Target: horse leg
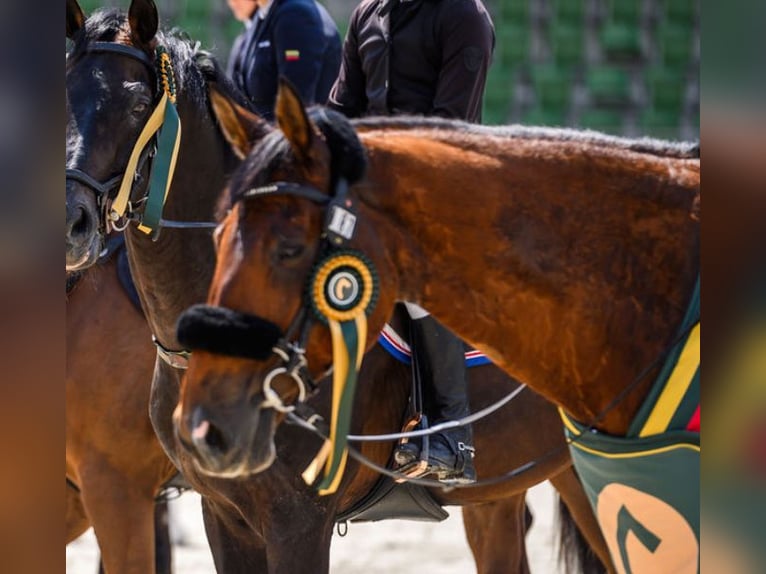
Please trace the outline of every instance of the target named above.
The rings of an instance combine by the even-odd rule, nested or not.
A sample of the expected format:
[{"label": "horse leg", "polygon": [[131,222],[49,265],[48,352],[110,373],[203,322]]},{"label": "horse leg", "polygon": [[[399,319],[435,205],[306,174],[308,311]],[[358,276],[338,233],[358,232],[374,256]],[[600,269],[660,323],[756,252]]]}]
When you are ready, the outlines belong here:
[{"label": "horse leg", "polygon": [[581,545],[582,541],[578,541],[576,536],[568,536],[563,534],[566,528],[566,516],[561,512],[562,523],[560,526],[562,530],[562,552],[570,552],[578,554],[581,562],[581,571],[585,574],[604,571],[588,560],[589,551],[593,552],[606,570],[611,573],[615,572],[607,546],[589,500],[573,467],[571,466],[548,480],[558,492],[561,500],[568,510],[575,524],[590,549],[574,547]]},{"label": "horse leg", "polygon": [[154,517],[155,547],[155,568],[156,574],[172,574],[172,547],[169,533],[168,506],[167,501],[163,501],[155,502]]},{"label": "horse leg", "polygon": [[217,572],[229,574],[266,574],[268,570],[266,548],[261,538],[250,528],[233,507],[229,511],[207,497],[202,496],[202,512],[206,535],[211,551]]},{"label": "horse leg", "polygon": [[[101,558],[106,574],[127,573],[145,574],[155,572],[154,502],[153,494],[139,490],[138,485],[118,472],[110,471],[102,467],[94,473],[82,472],[82,497],[86,512],[91,520],[101,553]],[[93,480],[89,480],[92,473]]]},{"label": "horse leg", "polygon": [[463,520],[467,539],[475,560],[478,574],[530,574],[526,553],[525,539],[527,518],[525,500],[525,491],[512,497],[489,503],[468,505],[463,507]]},{"label": "horse leg", "polygon": [[66,503],[66,542],[67,544],[82,535],[91,526],[84,508],[81,497],[79,492],[67,482]]}]

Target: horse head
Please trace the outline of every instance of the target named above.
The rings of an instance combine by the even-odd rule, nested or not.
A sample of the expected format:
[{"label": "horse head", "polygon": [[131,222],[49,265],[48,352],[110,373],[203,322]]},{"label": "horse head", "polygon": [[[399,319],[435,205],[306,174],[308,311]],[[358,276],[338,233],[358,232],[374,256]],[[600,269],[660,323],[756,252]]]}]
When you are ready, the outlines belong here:
[{"label": "horse head", "polygon": [[108,230],[109,207],[122,181],[128,179],[133,187],[145,186],[145,156],[150,154],[148,146],[134,172],[126,173],[128,162],[139,135],[146,125],[158,97],[157,76],[154,62],[158,15],[153,0],[132,0],[127,17],[116,11],[100,11],[87,20],[76,0],[66,0],[66,35],[74,44],[67,57],[66,72],[67,123],[66,244],[66,270],[82,269],[94,264],[101,250],[104,236]]},{"label": "horse head", "polygon": [[[223,220],[215,234],[217,262],[206,306],[194,307],[181,316],[178,327],[179,340],[194,351],[174,417],[179,442],[192,452],[201,471],[218,476],[242,476],[267,469],[275,457],[274,433],[282,412],[291,410],[289,403],[305,398],[313,384],[333,367],[333,348],[326,313],[344,320],[344,305],[363,307],[368,314],[368,331],[358,343],[360,354],[371,346],[395,304],[392,297],[375,300],[379,280],[382,293],[392,293],[397,276],[367,222],[373,214],[357,202],[352,191],[364,184],[365,152],[352,126],[341,116],[320,107],[307,111],[288,82],[281,82],[276,107],[277,128],[258,141],[230,182]],[[247,126],[223,119],[224,131],[246,140]],[[350,257],[339,264],[326,262],[335,255]],[[236,114],[217,113],[219,118],[236,119]]]}]

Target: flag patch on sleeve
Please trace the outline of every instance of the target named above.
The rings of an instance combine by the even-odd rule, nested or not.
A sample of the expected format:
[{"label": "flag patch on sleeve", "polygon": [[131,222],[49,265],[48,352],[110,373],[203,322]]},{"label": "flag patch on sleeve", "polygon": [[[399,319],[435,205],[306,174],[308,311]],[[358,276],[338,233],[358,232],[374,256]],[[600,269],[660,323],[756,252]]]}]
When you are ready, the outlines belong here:
[{"label": "flag patch on sleeve", "polygon": [[299,50],[286,50],[285,53],[285,57],[286,61],[296,61],[300,59],[300,54]]}]

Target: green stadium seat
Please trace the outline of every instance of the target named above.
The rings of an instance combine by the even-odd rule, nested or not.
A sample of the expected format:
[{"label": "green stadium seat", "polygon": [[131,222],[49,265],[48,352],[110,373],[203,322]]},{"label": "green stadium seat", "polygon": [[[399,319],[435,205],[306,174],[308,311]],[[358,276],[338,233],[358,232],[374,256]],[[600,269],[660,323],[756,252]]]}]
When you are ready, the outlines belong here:
[{"label": "green stadium seat", "polygon": [[565,23],[563,24],[556,24],[552,26],[550,41],[554,61],[558,67],[565,68],[570,68],[578,65],[583,61],[584,53],[584,36],[583,27]]},{"label": "green stadium seat", "polygon": [[688,126],[693,133],[690,137],[694,139],[700,139],[700,117],[699,110],[695,110],[697,111],[689,117],[689,122]]},{"label": "green stadium seat", "polygon": [[630,83],[628,75],[626,71],[619,68],[608,66],[593,66],[587,70],[585,80],[586,86],[594,102],[607,105],[627,105],[630,101]]},{"label": "green stadium seat", "polygon": [[562,110],[556,110],[546,109],[536,106],[526,112],[522,118],[523,125],[538,126],[560,127],[566,125],[566,113]]},{"label": "green stadium seat", "polygon": [[696,130],[698,134],[700,130],[700,121],[701,117],[700,116],[700,111],[698,107],[695,112],[691,115],[690,120],[690,124],[693,128],[697,129]]},{"label": "green stadium seat", "polygon": [[483,123],[494,124],[499,124],[506,123],[508,116],[508,111],[513,97],[511,80],[511,76],[504,69],[493,66],[490,70],[485,88],[483,103]]},{"label": "green stadium seat", "polygon": [[514,68],[528,61],[529,47],[529,29],[522,26],[508,25],[500,27],[496,32],[497,36],[496,42],[495,57],[499,56],[499,60],[502,66],[509,69]]},{"label": "green stadium seat", "polygon": [[[529,8],[530,0],[500,0],[499,5],[499,10],[502,22],[502,25],[518,25],[525,26],[529,19]],[[501,26],[497,26],[499,29]]]},{"label": "green stadium seat", "polygon": [[666,23],[658,27],[657,32],[657,42],[659,46],[663,63],[669,67],[682,68],[688,65],[692,55],[693,49],[694,34],[691,25],[683,25]]},{"label": "green stadium seat", "polygon": [[577,25],[582,25],[585,14],[585,4],[584,0],[553,0],[553,12],[555,20],[559,22],[565,22]]},{"label": "green stadium seat", "polygon": [[512,96],[512,80],[511,75],[507,69],[494,65],[490,69],[487,78],[485,89],[485,94],[491,98],[500,98],[510,100]]},{"label": "green stadium seat", "polygon": [[487,125],[506,125],[509,121],[508,106],[494,105],[485,100],[482,113],[482,124]]},{"label": "green stadium seat", "polygon": [[685,77],[675,70],[662,67],[648,68],[645,73],[646,84],[652,107],[657,110],[678,113],[682,106],[686,86]]},{"label": "green stadium seat", "polygon": [[617,22],[608,22],[603,27],[600,34],[600,40],[603,51],[608,59],[614,61],[632,61],[640,59],[642,55],[642,50],[640,32],[638,28],[628,24]]},{"label": "green stadium seat", "polygon": [[623,115],[613,110],[599,109],[587,109],[582,112],[577,125],[580,127],[617,135],[623,133]]},{"label": "green stadium seat", "polygon": [[676,113],[666,110],[659,110],[652,108],[648,108],[642,112],[639,121],[640,127],[642,134],[665,139],[678,139],[680,130],[679,131],[680,116]]},{"label": "green stadium seat", "polygon": [[695,18],[696,8],[698,0],[661,0],[661,10],[666,20],[681,23],[685,23],[690,26]]},{"label": "green stadium seat", "polygon": [[546,110],[559,110],[563,111],[569,103],[571,86],[572,75],[565,70],[556,67],[552,65],[540,65],[532,68],[531,73],[532,84],[534,89],[539,107]]},{"label": "green stadium seat", "polygon": [[609,19],[612,21],[637,26],[641,17],[642,11],[642,0],[610,0],[609,5]]}]

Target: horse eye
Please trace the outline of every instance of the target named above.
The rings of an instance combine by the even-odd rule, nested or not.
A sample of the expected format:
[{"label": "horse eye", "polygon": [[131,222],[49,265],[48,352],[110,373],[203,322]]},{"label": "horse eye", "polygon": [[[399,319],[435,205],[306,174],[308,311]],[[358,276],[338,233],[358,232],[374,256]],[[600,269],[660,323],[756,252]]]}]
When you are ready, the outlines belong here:
[{"label": "horse eye", "polygon": [[142,103],[137,103],[132,109],[132,113],[137,116],[141,115],[147,110],[148,106],[148,104],[141,102]]},{"label": "horse eye", "polygon": [[282,243],[278,246],[277,253],[277,258],[281,261],[287,261],[298,258],[303,253],[304,249],[303,245],[297,244]]}]

